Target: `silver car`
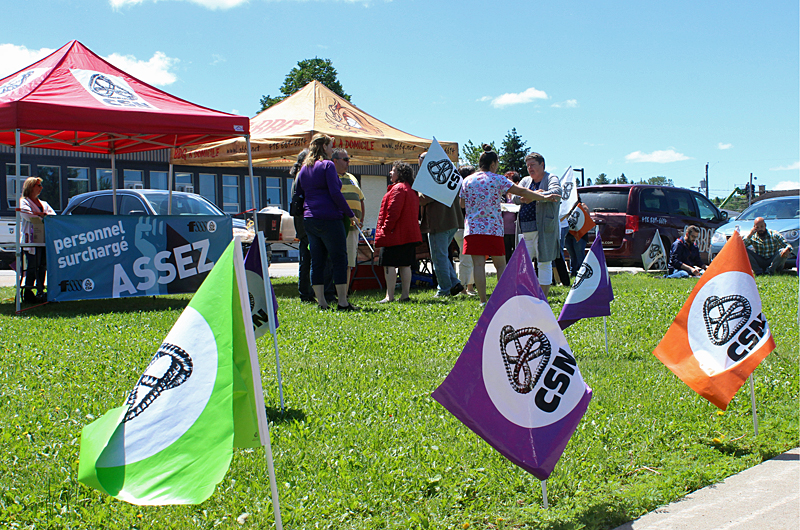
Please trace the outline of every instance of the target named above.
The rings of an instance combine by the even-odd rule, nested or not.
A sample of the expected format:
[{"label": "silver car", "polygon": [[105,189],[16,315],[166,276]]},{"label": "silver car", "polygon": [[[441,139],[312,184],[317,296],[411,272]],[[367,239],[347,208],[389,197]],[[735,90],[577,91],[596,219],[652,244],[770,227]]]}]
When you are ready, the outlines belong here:
[{"label": "silver car", "polygon": [[788,197],[776,197],[762,200],[750,206],[734,219],[719,227],[712,236],[710,251],[712,259],[719,253],[724,245],[738,227],[742,237],[746,236],[753,226],[756,217],[763,217],[768,229],[779,232],[792,247],[792,252],[787,261],[787,266],[793,265],[796,261],[800,239],[800,197],[796,196]]}]

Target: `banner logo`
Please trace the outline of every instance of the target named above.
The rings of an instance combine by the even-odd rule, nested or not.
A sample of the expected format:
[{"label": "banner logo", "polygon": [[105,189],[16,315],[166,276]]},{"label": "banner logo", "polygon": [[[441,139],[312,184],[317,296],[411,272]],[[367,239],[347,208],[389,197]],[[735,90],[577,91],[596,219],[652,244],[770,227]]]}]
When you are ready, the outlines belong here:
[{"label": "banner logo", "polygon": [[129,407],[123,420],[123,424],[136,417],[147,409],[163,392],[177,387],[184,383],[191,375],[193,370],[192,360],[189,354],[181,348],[172,344],[163,343],[132,391],[126,403]]},{"label": "banner logo", "polygon": [[568,200],[571,194],[574,184],[573,182],[568,182],[562,185],[562,199],[564,200]]},{"label": "banner logo", "polygon": [[586,259],[582,264],[580,268],[575,281],[572,287],[572,290],[578,289],[583,282],[587,280],[593,276],[593,269],[589,264]]},{"label": "banner logo", "polygon": [[216,232],[217,225],[215,221],[211,220],[206,222],[202,221],[192,221],[187,224],[189,232],[193,232],[197,233],[204,232],[212,233]]},{"label": "banner logo", "polygon": [[[532,391],[550,359],[551,349],[549,341],[542,331],[534,327],[523,328],[516,331],[511,325],[505,325],[502,330],[500,336],[500,349],[510,384],[514,391],[522,394],[526,394]],[[531,363],[537,359],[539,360],[534,373],[531,369]],[[508,350],[509,344],[513,345],[516,355],[510,354]],[[525,344],[521,343],[526,337]]]},{"label": "banner logo", "polygon": [[0,86],[0,98],[3,98],[7,94],[9,94],[41,77],[41,76],[50,71],[50,68],[33,68],[19,74]]},{"label": "banner logo", "polygon": [[447,158],[442,160],[428,162],[427,166],[428,170],[435,182],[439,184],[447,184],[448,189],[455,190],[458,184],[459,176],[454,176],[454,166]]},{"label": "banner logo", "polygon": [[703,315],[709,338],[713,344],[720,346],[728,343],[743,326],[750,320],[751,312],[750,304],[746,298],[738,295],[731,295],[720,298],[713,295],[707,298],[703,305]]},{"label": "banner logo", "polygon": [[326,121],[334,128],[348,132],[381,137],[385,136],[381,130],[370,122],[366,116],[354,110],[343,107],[337,99],[333,98],[328,99],[333,101],[328,105],[325,114]]},{"label": "banner logo", "polygon": [[663,253],[660,245],[659,244],[654,242],[651,246],[650,249],[649,257],[650,259],[654,259],[662,255]]},{"label": "banner logo", "polygon": [[578,223],[580,219],[580,211],[576,208],[573,212],[568,218],[569,229],[573,231],[577,230],[579,227]]},{"label": "banner logo", "polygon": [[70,71],[83,88],[97,100],[107,106],[116,107],[157,110],[154,106],[142,99],[136,92],[123,78],[107,73],[87,70],[71,69]]}]

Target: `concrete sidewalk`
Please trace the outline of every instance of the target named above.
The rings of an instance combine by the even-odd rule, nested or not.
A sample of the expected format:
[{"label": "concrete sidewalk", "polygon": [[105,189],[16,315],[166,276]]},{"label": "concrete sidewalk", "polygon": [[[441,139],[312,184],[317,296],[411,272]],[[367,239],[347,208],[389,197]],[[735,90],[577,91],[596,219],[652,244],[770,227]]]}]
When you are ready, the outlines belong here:
[{"label": "concrete sidewalk", "polygon": [[800,526],[800,448],[796,448],[728,478],[722,482],[694,492],[680,500],[659,508],[634,521],[618,527],[614,530],[798,530]]}]

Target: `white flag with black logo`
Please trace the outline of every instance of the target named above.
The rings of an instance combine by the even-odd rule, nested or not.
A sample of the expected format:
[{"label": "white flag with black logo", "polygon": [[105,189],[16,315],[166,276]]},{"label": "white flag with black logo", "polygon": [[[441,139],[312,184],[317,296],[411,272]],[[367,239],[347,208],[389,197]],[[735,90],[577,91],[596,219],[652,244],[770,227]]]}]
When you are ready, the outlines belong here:
[{"label": "white flag with black logo", "polygon": [[657,270],[664,270],[667,268],[668,252],[664,247],[659,231],[657,229],[652,240],[646,251],[642,254],[643,266],[646,271],[651,269],[654,264],[657,266]]},{"label": "white flag with black logo", "polygon": [[449,207],[453,205],[455,199],[458,195],[462,181],[461,176],[455,164],[448,157],[435,137],[416,175],[412,188],[416,191]]}]

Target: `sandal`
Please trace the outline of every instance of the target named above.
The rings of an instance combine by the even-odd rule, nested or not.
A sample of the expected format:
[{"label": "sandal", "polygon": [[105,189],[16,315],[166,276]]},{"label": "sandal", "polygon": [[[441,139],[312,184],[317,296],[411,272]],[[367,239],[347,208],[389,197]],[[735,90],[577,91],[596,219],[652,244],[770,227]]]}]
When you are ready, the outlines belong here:
[{"label": "sandal", "polygon": [[343,306],[337,305],[337,309],[340,311],[359,311],[359,308],[349,303],[348,304],[347,306]]},{"label": "sandal", "polygon": [[378,304],[384,304],[393,302],[394,301],[388,298],[385,298],[381,300],[376,302]]},{"label": "sandal", "polygon": [[400,298],[399,301],[401,303],[411,302],[413,300],[409,297],[405,297],[407,298]]}]

